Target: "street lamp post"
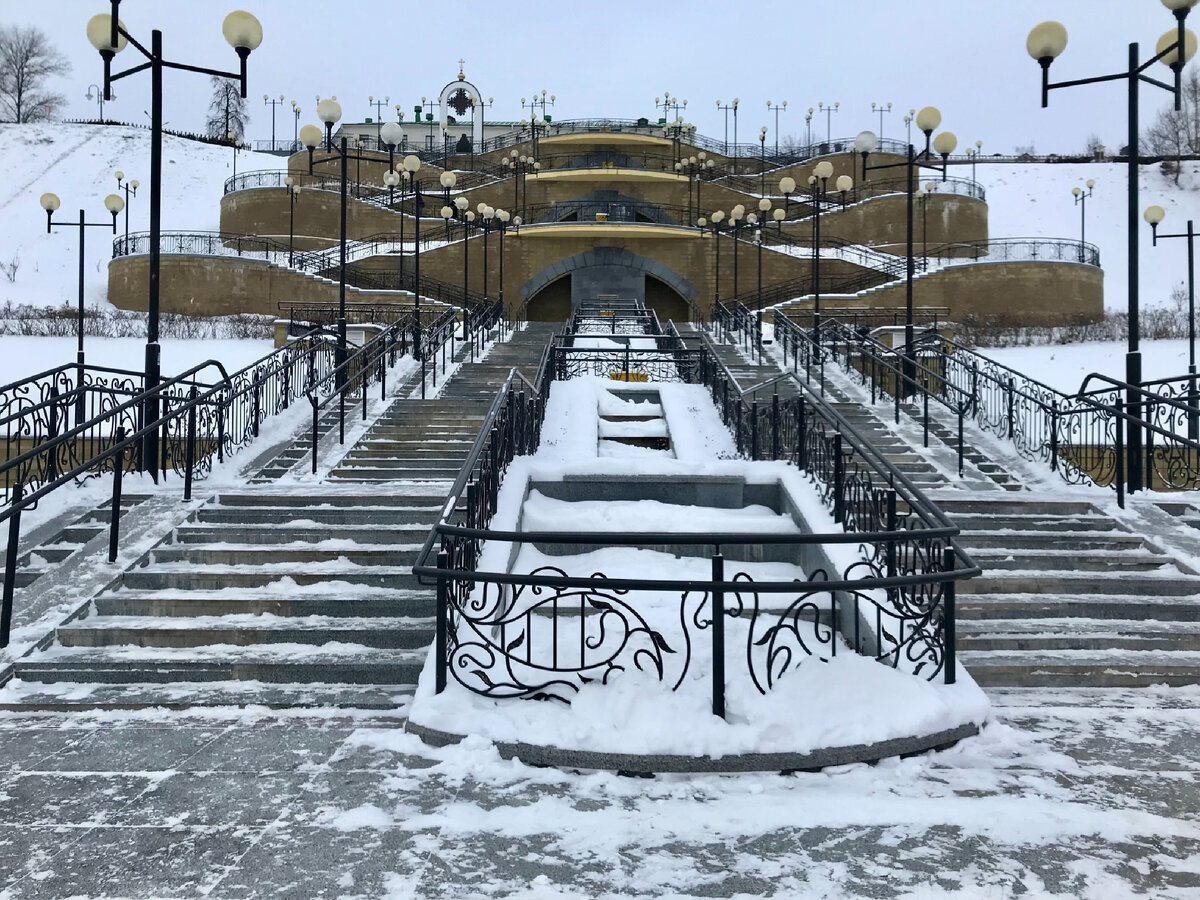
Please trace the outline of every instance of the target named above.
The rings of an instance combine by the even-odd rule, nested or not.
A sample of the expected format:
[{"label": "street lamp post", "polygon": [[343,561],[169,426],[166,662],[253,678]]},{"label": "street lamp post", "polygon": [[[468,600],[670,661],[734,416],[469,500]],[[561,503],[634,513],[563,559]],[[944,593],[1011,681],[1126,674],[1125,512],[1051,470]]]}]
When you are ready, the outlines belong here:
[{"label": "street lamp post", "polygon": [[[808,178],[813,206],[813,285],[814,292],[813,325],[814,343],[820,348],[820,335],[821,317],[820,305],[821,299],[821,259],[820,248],[821,244],[820,223],[822,201],[829,199],[828,180],[833,175],[834,167],[829,160],[821,160],[814,168],[813,174]],[[847,175],[841,175],[835,183],[835,189],[843,193],[853,188],[853,179]]]},{"label": "street lamp post", "polygon": [[831,142],[831,118],[832,114],[839,111],[840,101],[828,106],[824,105],[822,101],[818,103],[818,111],[826,113],[827,119],[827,138],[826,143]]},{"label": "street lamp post", "polygon": [[881,141],[883,138],[884,114],[890,114],[892,107],[891,101],[885,104],[872,102],[871,106],[873,113],[878,113],[880,118],[880,124],[879,137]]},{"label": "street lamp post", "polygon": [[779,151],[779,112],[787,110],[787,101],[785,100],[777,105],[773,105],[769,99],[766,104],[769,111],[774,111],[775,115],[775,154],[778,155]]},{"label": "street lamp post", "polygon": [[785,176],[779,181],[779,190],[783,195],[785,199],[785,203],[783,211],[784,215],[779,218],[786,218],[788,208],[790,200],[790,194],[796,191],[796,183],[793,177]]},{"label": "street lamp post", "polygon": [[[463,288],[462,301],[464,312],[464,323],[466,320],[468,305],[467,301],[469,280],[469,232],[475,217],[474,213],[468,209],[469,202],[465,196],[461,195],[454,200],[454,206],[463,226]],[[468,336],[466,327],[464,324],[464,340]]]},{"label": "street lamp post", "polygon": [[767,126],[762,126],[759,133],[760,147],[760,195],[765,194],[765,174],[766,170],[765,163],[765,142],[768,129]]},{"label": "street lamp post", "polygon": [[419,322],[420,304],[420,226],[424,203],[424,199],[421,193],[418,176],[421,166],[419,158],[412,153],[404,157],[402,165],[409,178],[414,197],[414,300]]},{"label": "street lamp post", "polygon": [[719,99],[716,102],[717,109],[724,111],[724,154],[727,158],[729,154],[729,113],[732,109],[735,114],[735,145],[736,143],[736,111],[739,100],[735,98],[732,103],[723,105]]},{"label": "street lamp post", "polygon": [[[450,208],[450,204],[451,200],[450,195],[452,189],[456,186],[457,180],[457,176],[455,172],[451,171],[443,171],[439,176],[439,182],[443,190],[444,208]],[[449,222],[447,219],[446,238],[448,242],[450,234],[449,227]],[[453,209],[451,209],[451,218],[453,215]]]},{"label": "street lamp post", "polygon": [[811,124],[814,113],[814,108],[809,107],[805,116],[806,134],[806,147],[811,148],[812,144],[812,139]]},{"label": "street lamp post", "polygon": [[386,96],[381,100],[377,100],[373,95],[369,95],[369,105],[373,106],[375,111],[375,123],[377,127],[377,143],[382,143],[382,137],[381,130],[382,124],[382,108],[390,103],[390,96]]},{"label": "street lamp post", "polygon": [[714,262],[714,305],[720,301],[720,234],[725,214],[721,209],[711,213],[710,220],[715,245]]},{"label": "street lamp post", "polygon": [[[99,118],[101,123],[105,122],[103,109],[106,98],[105,93],[98,85],[92,83],[88,88],[87,94],[85,95],[87,100],[91,100],[98,99],[99,105]],[[116,95],[110,92],[107,99],[112,100],[117,99]],[[93,96],[92,90],[95,89],[97,96]]]},{"label": "street lamp post", "polygon": [[290,175],[285,177],[284,181],[289,199],[289,251],[288,264],[291,268],[294,264],[294,207],[300,193],[301,189],[299,185],[294,184],[294,179]]},{"label": "street lamp post", "polygon": [[1198,393],[1196,374],[1195,333],[1195,266],[1194,243],[1195,233],[1193,219],[1188,219],[1186,232],[1174,234],[1158,234],[1157,227],[1165,217],[1165,210],[1160,206],[1151,206],[1145,210],[1143,217],[1152,229],[1154,247],[1159,239],[1183,238],[1187,240],[1188,270],[1188,318],[1189,376],[1188,399],[1188,438],[1193,441],[1200,439],[1200,397]]},{"label": "street lamp post", "polygon": [[495,209],[484,202],[480,202],[477,207],[478,216],[482,218],[484,231],[483,252],[484,294],[485,306],[490,297],[489,288],[488,247],[490,231],[495,214]]},{"label": "street lamp post", "polygon": [[[120,0],[111,0],[111,14],[100,14],[89,19],[86,29],[88,40],[99,52],[103,60],[105,97],[111,99],[111,82],[147,69],[151,72],[151,139],[150,156],[148,325],[145,364],[144,391],[154,391],[158,388],[161,365],[161,351],[159,340],[162,148],[163,112],[162,83],[163,69],[176,69],[240,81],[240,97],[246,98],[248,55],[261,44],[263,34],[260,22],[247,11],[234,11],[226,16],[222,25],[223,36],[236,52],[240,63],[239,72],[233,73],[169,61],[163,57],[162,31],[151,31],[151,47],[147,49],[124,29],[118,18]],[[111,73],[112,60],[130,44],[147,60],[116,74]],[[144,439],[143,460],[145,468],[156,476],[159,456],[158,434],[152,430]],[[143,421],[152,422],[158,420],[160,404],[156,394],[147,398]]]},{"label": "street lamp post", "polygon": [[[1048,107],[1049,92],[1054,89],[1110,81],[1125,81],[1127,88],[1127,152],[1128,191],[1127,214],[1128,264],[1128,347],[1126,356],[1125,379],[1127,385],[1126,402],[1130,417],[1126,422],[1129,463],[1127,467],[1128,489],[1131,493],[1143,488],[1141,405],[1137,388],[1142,382],[1142,364],[1139,339],[1139,251],[1137,234],[1139,154],[1139,84],[1145,82],[1163,89],[1173,95],[1175,111],[1181,111],[1183,93],[1181,81],[1183,66],[1196,52],[1196,36],[1185,28],[1185,19],[1198,0],[1162,0],[1163,5],[1173,13],[1177,21],[1176,27],[1163,34],[1156,44],[1155,55],[1144,63],[1139,63],[1139,46],[1136,42],[1128,44],[1128,64],[1126,72],[1054,83],[1049,82],[1049,67],[1067,46],[1067,31],[1061,23],[1049,21],[1037,25],[1027,36],[1026,50],[1042,69],[1041,106]],[[1174,74],[1173,85],[1162,82],[1144,73],[1156,61],[1168,66]]]},{"label": "street lamp post", "polygon": [[276,107],[281,106],[286,98],[281,94],[277,100],[269,97],[270,96],[264,93],[264,105],[268,105],[272,108],[271,119],[272,123],[271,142],[271,149],[273,152],[276,148],[276,134],[275,123]]},{"label": "street lamp post", "polygon": [[499,238],[498,301],[502,309],[504,302],[504,238],[511,215],[506,209],[496,209],[494,217],[496,221]]},{"label": "street lamp post", "polygon": [[238,152],[243,148],[244,144],[242,140],[233,132],[228,132],[227,137],[233,150],[233,177],[236,178],[236,171]]},{"label": "street lamp post", "polygon": [[124,181],[124,173],[118,169],[114,174],[117,180],[118,190],[124,190],[125,195],[123,204],[124,210],[124,226],[126,243],[128,243],[129,231],[129,203],[131,195],[136,196],[137,190],[140,185],[139,180]]},{"label": "street lamp post", "polygon": [[1086,219],[1085,221],[1087,199],[1092,196],[1095,183],[1095,179],[1089,179],[1086,183],[1086,192],[1081,188],[1077,186],[1072,189],[1072,193],[1074,197],[1074,204],[1080,207],[1081,220],[1081,233],[1080,262],[1084,262],[1083,253],[1084,253],[1083,246],[1086,240]]},{"label": "street lamp post", "polygon": [[[90,223],[85,220],[85,209],[80,209],[77,225],[79,233],[77,318],[77,339],[76,426],[85,420],[84,379],[85,356],[84,351],[85,253],[85,228],[90,227],[99,227],[110,228],[115,236],[117,228],[117,215],[125,205],[119,194],[109,194],[105,199],[105,207],[111,214],[111,222]],[[60,199],[54,193],[44,193],[40,199],[40,204],[47,214],[47,234],[54,227],[63,227],[77,223],[53,221],[53,214],[60,206]]]},{"label": "street lamp post", "polygon": [[733,237],[733,250],[734,254],[733,267],[733,299],[737,300],[738,294],[739,233],[743,226],[742,222],[745,216],[745,206],[737,203],[731,210],[729,216]]},{"label": "street lamp post", "polygon": [[293,139],[292,150],[296,151],[300,145],[298,130],[302,109],[293,99],[291,103],[294,120],[294,135]]},{"label": "street lamp post", "polygon": [[869,131],[860,133],[855,140],[855,149],[861,153],[863,178],[871,171],[904,167],[906,171],[906,293],[905,316],[905,356],[904,363],[905,385],[911,384],[916,372],[914,322],[914,283],[915,270],[914,247],[914,220],[915,182],[918,169],[923,166],[940,172],[944,181],[948,166],[948,158],[955,148],[958,139],[950,132],[941,132],[932,143],[932,150],[942,156],[941,166],[932,162],[931,141],[932,133],[941,122],[941,112],[931,105],[920,110],[913,118],[918,128],[925,136],[925,148],[918,154],[912,144],[908,144],[904,162],[871,166],[867,165],[868,155],[878,147],[878,137]]}]

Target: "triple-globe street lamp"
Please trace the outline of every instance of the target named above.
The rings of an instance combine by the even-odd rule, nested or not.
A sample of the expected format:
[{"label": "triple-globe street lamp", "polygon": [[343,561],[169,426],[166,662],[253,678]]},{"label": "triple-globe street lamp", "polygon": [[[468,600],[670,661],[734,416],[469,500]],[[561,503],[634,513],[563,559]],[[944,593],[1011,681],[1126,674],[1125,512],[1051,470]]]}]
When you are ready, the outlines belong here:
[{"label": "triple-globe street lamp", "polygon": [[[120,0],[110,0],[110,14],[99,14],[90,19],[86,27],[87,40],[98,50],[103,61],[105,99],[112,99],[111,82],[148,69],[151,76],[151,127],[150,156],[148,321],[144,389],[148,394],[143,412],[143,422],[155,422],[159,416],[160,402],[157,395],[161,368],[161,348],[159,342],[162,146],[163,115],[162,86],[164,69],[173,69],[238,80],[242,99],[247,96],[247,62],[249,54],[260,45],[263,37],[261,24],[252,14],[240,10],[229,13],[222,23],[223,36],[236,52],[240,63],[239,72],[229,72],[170,61],[163,57],[162,31],[152,29],[150,49],[144,46],[125,29],[118,16]],[[158,432],[152,429],[145,437],[142,457],[145,469],[157,477],[159,454]],[[132,46],[147,60],[115,74],[111,72],[112,60],[128,46]]]},{"label": "triple-globe street lamp", "polygon": [[[1051,83],[1049,79],[1050,66],[1067,47],[1067,30],[1060,22],[1044,21],[1029,32],[1025,48],[1042,69],[1041,106],[1048,106],[1049,92],[1054,89],[1112,81],[1125,81],[1127,97],[1127,161],[1128,183],[1127,221],[1128,260],[1127,277],[1128,343],[1125,368],[1127,453],[1129,460],[1127,468],[1128,489],[1131,493],[1143,488],[1143,468],[1141,408],[1142,361],[1139,343],[1139,247],[1137,234],[1139,157],[1139,87],[1143,82],[1165,90],[1173,96],[1175,111],[1181,111],[1183,93],[1181,74],[1184,66],[1196,52],[1196,36],[1185,28],[1186,17],[1199,0],[1160,0],[1176,19],[1176,26],[1158,38],[1154,56],[1144,62],[1139,62],[1139,44],[1135,42],[1128,44],[1128,65],[1125,71],[1102,76]],[[1160,62],[1173,72],[1173,84],[1161,82],[1146,72],[1156,62]]]},{"label": "triple-globe street lamp", "polygon": [[113,172],[117,180],[118,190],[123,190],[125,195],[124,200],[124,225],[126,243],[128,243],[129,229],[129,202],[131,196],[136,196],[137,190],[140,185],[138,180],[125,181],[123,171],[119,170]]},{"label": "triple-globe street lamp", "polygon": [[1158,240],[1179,238],[1187,240],[1188,272],[1187,280],[1188,288],[1188,345],[1189,349],[1188,424],[1188,438],[1194,441],[1200,438],[1200,403],[1196,375],[1195,336],[1195,264],[1194,243],[1195,233],[1193,220],[1189,219],[1186,224],[1186,232],[1174,234],[1159,234],[1157,228],[1166,215],[1163,207],[1155,205],[1146,209],[1143,216],[1152,229],[1153,239],[1153,246],[1157,246]]}]

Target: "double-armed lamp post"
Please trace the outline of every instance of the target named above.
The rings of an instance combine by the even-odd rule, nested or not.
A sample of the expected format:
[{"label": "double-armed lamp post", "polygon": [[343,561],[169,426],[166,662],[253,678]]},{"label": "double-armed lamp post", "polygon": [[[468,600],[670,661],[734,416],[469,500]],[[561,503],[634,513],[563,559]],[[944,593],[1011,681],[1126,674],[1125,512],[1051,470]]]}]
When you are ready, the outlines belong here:
[{"label": "double-armed lamp post", "polygon": [[[922,167],[938,170],[945,181],[949,156],[957,145],[957,137],[951,132],[945,131],[932,139],[932,132],[941,124],[941,112],[931,105],[916,113],[914,120],[918,128],[925,136],[925,148],[918,154],[910,142],[907,147],[906,159],[901,162],[868,166],[868,157],[879,145],[878,137],[870,131],[860,132],[853,145],[862,158],[862,176],[865,181],[868,172],[903,167],[906,171],[906,289],[904,371],[906,385],[911,385],[916,373],[914,326],[914,283],[915,268],[914,245],[914,209],[917,172]],[[932,161],[934,151],[943,158],[939,166]]]},{"label": "double-armed lamp post", "polygon": [[287,190],[289,201],[289,251],[288,264],[291,268],[294,264],[294,214],[295,204],[298,199],[301,192],[301,186],[294,183],[293,177],[289,175],[284,178],[285,189]]},{"label": "double-armed lamp post", "polygon": [[[114,174],[118,183],[118,190],[123,190],[125,194],[124,201],[124,215],[125,237],[126,243],[128,243],[129,229],[129,203],[131,195],[136,196],[137,190],[140,185],[138,180],[125,181],[123,171],[117,170]],[[128,252],[128,246],[125,251]]]},{"label": "double-armed lamp post", "polygon": [[[1196,52],[1196,36],[1185,28],[1186,17],[1199,0],[1160,0],[1176,19],[1176,26],[1163,34],[1157,42],[1154,56],[1143,62],[1139,62],[1139,45],[1135,42],[1128,44],[1128,65],[1125,71],[1102,76],[1050,83],[1049,68],[1067,47],[1067,30],[1060,22],[1045,21],[1031,30],[1027,38],[1026,49],[1042,70],[1041,106],[1048,106],[1049,92],[1055,89],[1120,80],[1126,84],[1127,102],[1127,149],[1128,195],[1127,211],[1128,281],[1128,345],[1125,370],[1127,422],[1128,489],[1131,493],[1143,488],[1143,465],[1140,386],[1143,380],[1139,335],[1139,253],[1137,232],[1139,157],[1139,88],[1142,82],[1163,89],[1173,96],[1175,111],[1181,111],[1183,93],[1181,74],[1184,66]],[[1152,77],[1146,71],[1158,61],[1173,71],[1173,83],[1169,84]]]},{"label": "double-armed lamp post", "polygon": [[[834,171],[833,164],[827,160],[823,160],[815,165],[813,173],[808,179],[813,210],[812,250],[813,290],[814,301],[813,314],[813,341],[820,348],[821,334],[821,271],[820,267],[821,259],[820,251],[821,241],[820,224],[822,201],[829,199],[828,181]],[[843,174],[835,181],[835,189],[843,194],[853,188],[853,177]]]},{"label": "double-armed lamp post", "polygon": [[1188,339],[1189,359],[1188,372],[1189,376],[1188,397],[1188,438],[1194,441],[1200,438],[1200,403],[1196,375],[1195,334],[1195,263],[1194,244],[1195,232],[1193,220],[1189,219],[1186,224],[1186,232],[1173,234],[1159,234],[1157,228],[1166,216],[1164,208],[1156,205],[1145,209],[1144,219],[1152,228],[1154,247],[1160,239],[1187,239],[1188,273],[1187,277],[1188,299]]},{"label": "double-armed lamp post", "polygon": [[[261,44],[263,34],[261,24],[253,15],[244,11],[231,12],[223,21],[222,34],[237,54],[240,63],[239,72],[230,72],[169,61],[163,57],[162,31],[152,29],[150,47],[146,48],[125,29],[118,17],[120,0],[111,0],[111,13],[95,15],[87,24],[86,33],[89,41],[98,51],[103,61],[105,98],[111,100],[111,83],[148,69],[151,77],[151,129],[150,156],[148,321],[144,391],[155,391],[160,383],[161,351],[159,342],[162,146],[163,112],[163,73],[166,68],[238,80],[242,99],[247,96],[247,62],[249,54]],[[144,437],[143,460],[146,470],[157,476],[159,445],[157,432],[151,431]],[[111,72],[112,60],[131,45],[144,57],[145,61],[115,74]],[[159,417],[160,402],[155,392],[146,399],[143,422],[155,422]]]},{"label": "double-armed lamp post", "polygon": [[1095,183],[1095,179],[1088,179],[1086,183],[1086,190],[1077,186],[1072,189],[1072,193],[1075,205],[1080,206],[1081,218],[1080,262],[1084,262],[1084,247],[1086,236],[1086,207],[1087,199],[1092,196]]},{"label": "double-armed lamp post", "polygon": [[84,209],[79,210],[78,222],[54,221],[53,215],[60,207],[60,198],[52,193],[44,193],[40,199],[40,204],[47,214],[47,234],[55,227],[77,226],[79,235],[78,264],[77,345],[76,425],[84,421],[84,382],[85,360],[84,346],[85,262],[85,232],[87,227],[111,228],[112,234],[116,234],[118,215],[125,205],[119,194],[109,194],[105,199],[105,207],[111,214],[111,222],[87,222]]}]

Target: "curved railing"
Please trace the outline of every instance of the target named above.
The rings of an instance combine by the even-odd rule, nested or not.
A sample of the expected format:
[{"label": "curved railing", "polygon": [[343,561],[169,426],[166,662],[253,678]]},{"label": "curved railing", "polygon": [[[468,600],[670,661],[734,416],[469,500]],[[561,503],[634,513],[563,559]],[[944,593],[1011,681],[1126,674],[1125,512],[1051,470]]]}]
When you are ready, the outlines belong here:
[{"label": "curved railing", "polygon": [[1099,248],[1093,244],[1067,239],[1039,238],[992,238],[975,241],[948,242],[921,248],[922,257],[934,264],[942,266],[974,262],[1038,261],[1076,263],[1099,268],[1101,264]]},{"label": "curved railing", "polygon": [[[255,170],[244,172],[225,180],[223,190],[224,195],[246,190],[278,188],[282,189],[286,186],[285,179],[291,177],[294,185],[309,189],[340,193],[340,175],[325,173],[298,173],[285,170]],[[347,194],[352,198],[393,208],[397,208],[402,198],[411,202],[411,190],[406,195],[376,183],[360,182],[351,177],[347,182]],[[456,172],[456,192],[467,190],[494,183],[508,176],[491,172],[497,167],[489,167],[489,171]],[[442,194],[436,177],[431,177],[428,184],[422,183],[422,192],[428,197]],[[327,164],[337,159],[322,158],[315,161],[315,165]]]},{"label": "curved railing", "polygon": [[[743,391],[709,345],[672,351],[680,364],[676,376],[704,384],[747,459],[789,459],[809,477],[844,531],[802,535],[498,531],[491,528],[499,486],[513,458],[536,449],[549,383],[568,367],[556,357],[571,352],[554,341],[548,346],[536,379],[530,383],[514,369],[496,397],[441,516],[412,570],[422,579],[436,579],[438,591],[434,690],[442,691],[451,675],[470,691],[494,698],[529,697],[569,700],[582,682],[600,682],[631,665],[676,689],[688,675],[696,645],[712,641],[714,660],[726,660],[725,624],[746,634],[731,639],[744,647],[747,673],[758,692],[767,693],[791,667],[810,657],[834,657],[842,639],[855,651],[930,679],[955,680],[954,582],[981,571],[953,542],[957,530],[921,492],[833,410],[789,374],[780,377],[799,392],[785,400],[770,382]],[[572,576],[557,567],[543,566],[528,573],[478,570],[484,541],[568,548],[579,545],[715,545],[711,579],[678,580],[604,575]],[[805,582],[756,581],[742,572],[726,576],[725,547],[814,544],[858,544],[867,556],[840,572],[812,571]],[[669,631],[629,601],[628,591],[652,590],[683,598],[670,615],[679,625]],[[724,665],[712,670],[713,714],[724,715]]]}]

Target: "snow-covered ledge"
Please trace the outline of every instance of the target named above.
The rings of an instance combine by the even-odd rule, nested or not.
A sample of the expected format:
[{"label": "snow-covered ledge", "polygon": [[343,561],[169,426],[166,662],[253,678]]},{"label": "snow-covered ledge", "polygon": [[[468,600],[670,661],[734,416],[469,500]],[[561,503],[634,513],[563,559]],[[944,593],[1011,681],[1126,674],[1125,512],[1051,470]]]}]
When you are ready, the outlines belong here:
[{"label": "snow-covered ledge", "polygon": [[[779,771],[817,768],[929,751],[975,734],[990,712],[985,696],[960,666],[957,683],[949,685],[882,664],[840,642],[835,652],[806,657],[763,693],[749,672],[746,616],[727,620],[725,719],[712,714],[710,630],[687,630],[678,593],[640,591],[627,596],[671,645],[676,661],[686,648],[687,659],[680,682],[629,666],[609,679],[583,683],[569,703],[482,696],[451,677],[443,693],[434,693],[434,657],[428,657],[410,712],[408,728],[430,744],[453,743],[471,734],[494,742],[501,755],[534,764],[641,772]],[[647,451],[621,459],[600,459],[596,450],[599,415],[621,391],[598,381],[581,380],[556,386],[549,402],[542,446],[534,456],[515,460],[503,482],[492,530],[556,531],[615,531],[746,532],[794,528],[796,533],[833,531],[836,527],[810,484],[793,466],[736,460],[730,437],[700,388],[667,384],[659,394],[676,458]],[[491,540],[484,546],[479,571],[527,572],[548,563],[576,575],[601,570],[620,577],[706,580],[710,560],[677,547],[580,548],[578,556]],[[787,546],[789,552],[731,564],[726,574],[759,567],[755,580],[802,580],[817,569],[840,574],[859,558],[856,544]],[[793,595],[764,594],[764,610],[794,601]],[[840,633],[850,635],[854,622],[839,603]],[[647,489],[639,500],[631,492],[640,481]],[[605,501],[589,499],[600,486]]]}]

